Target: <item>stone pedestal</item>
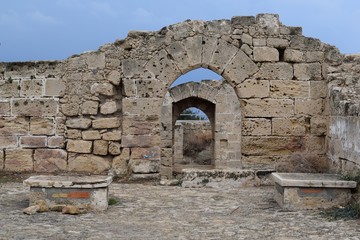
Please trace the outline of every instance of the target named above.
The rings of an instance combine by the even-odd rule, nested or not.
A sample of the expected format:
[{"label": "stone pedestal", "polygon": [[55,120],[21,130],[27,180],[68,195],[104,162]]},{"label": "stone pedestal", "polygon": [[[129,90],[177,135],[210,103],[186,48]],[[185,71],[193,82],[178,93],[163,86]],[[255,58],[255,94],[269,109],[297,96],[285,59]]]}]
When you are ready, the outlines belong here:
[{"label": "stone pedestal", "polygon": [[106,210],[108,206],[108,187],[112,181],[112,176],[47,176],[32,176],[24,181],[24,186],[30,186],[30,206],[35,205],[38,200],[43,200],[50,206],[61,204],[67,204],[76,206],[81,205],[86,206],[93,210],[100,211]]},{"label": "stone pedestal", "polygon": [[297,173],[272,173],[275,183],[275,193],[274,197],[278,204],[284,209],[288,210],[311,209],[323,209],[346,205],[351,200],[351,189],[356,187],[356,182],[352,181],[346,181],[340,180],[340,175],[334,174],[319,174]]}]

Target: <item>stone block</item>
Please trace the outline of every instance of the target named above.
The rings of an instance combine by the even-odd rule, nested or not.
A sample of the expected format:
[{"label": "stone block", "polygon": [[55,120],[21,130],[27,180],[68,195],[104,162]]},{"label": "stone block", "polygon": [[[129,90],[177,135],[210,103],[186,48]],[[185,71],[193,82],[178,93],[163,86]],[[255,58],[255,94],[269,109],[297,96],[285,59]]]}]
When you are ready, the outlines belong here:
[{"label": "stone block", "polygon": [[41,116],[45,117],[56,116],[58,111],[59,105],[59,104],[58,100],[52,99],[47,99],[43,98],[45,99],[14,99],[12,105],[12,111],[13,115],[18,116],[30,116],[32,117]]},{"label": "stone block", "polygon": [[96,83],[91,86],[91,93],[97,96],[100,95],[108,96],[112,96],[115,95],[116,91],[114,85],[113,85],[109,83]]},{"label": "stone block", "polygon": [[60,117],[55,117],[55,134],[60,136],[64,136],[65,134],[65,125],[66,117],[64,116]]},{"label": "stone block", "polygon": [[69,152],[82,153],[91,153],[92,151],[92,141],[76,140],[69,139],[67,142],[67,149]]},{"label": "stone block", "polygon": [[259,72],[254,75],[258,79],[279,80],[289,80],[293,79],[293,68],[291,64],[283,62],[280,62],[276,63],[263,63],[261,67]]},{"label": "stone block", "polygon": [[326,117],[324,116],[322,117],[312,117],[310,121],[310,128],[311,134],[313,134],[317,136],[322,136],[326,135],[327,131],[328,121]]},{"label": "stone block", "polygon": [[124,114],[133,115],[160,115],[161,108],[163,99],[159,98],[136,98],[138,99],[130,98],[124,98],[122,101],[122,109]]},{"label": "stone block", "polygon": [[17,147],[18,145],[18,140],[17,136],[11,136],[7,135],[9,136],[0,136],[0,149],[11,148]]},{"label": "stone block", "polygon": [[5,152],[5,166],[4,170],[6,171],[15,172],[28,172],[33,171],[33,150],[31,149],[6,149]]},{"label": "stone block", "polygon": [[275,62],[279,61],[279,52],[276,48],[268,47],[254,47],[253,51],[254,61],[259,62]]},{"label": "stone block", "polygon": [[212,58],[212,55],[217,44],[217,39],[212,37],[205,37],[204,35],[202,42],[202,63],[203,63],[202,67],[204,67],[208,68],[209,65]]},{"label": "stone block", "polygon": [[247,118],[243,120],[242,125],[242,134],[245,136],[262,136],[271,135],[271,122],[269,119],[261,118]]},{"label": "stone block", "polygon": [[20,92],[19,87],[19,81],[11,80],[11,78],[8,78],[10,79],[0,81],[0,96],[2,96],[4,98],[15,97],[19,97]]},{"label": "stone block", "polygon": [[231,23],[232,25],[247,26],[255,24],[255,17],[253,16],[236,16],[231,18]]},{"label": "stone block", "polygon": [[244,33],[243,35],[242,33],[241,39],[243,43],[248,45],[251,46],[253,45],[253,40],[252,36],[246,33]]},{"label": "stone block", "polygon": [[55,127],[54,120],[53,118],[48,118],[32,117],[30,120],[30,133],[34,135],[54,135],[55,131]]},{"label": "stone block", "polygon": [[295,102],[295,113],[299,115],[309,115],[313,116],[316,115],[320,115],[323,113],[324,109],[324,103],[322,99],[296,99]]},{"label": "stone block", "polygon": [[267,39],[265,38],[253,38],[253,46],[256,47],[266,46],[267,44]]},{"label": "stone block", "polygon": [[267,46],[271,47],[284,49],[288,47],[290,43],[289,44],[289,40],[280,38],[271,38],[271,37],[267,39]]},{"label": "stone block", "polygon": [[301,80],[321,80],[322,78],[322,67],[320,63],[297,63],[299,64],[294,64],[294,75],[296,79]]},{"label": "stone block", "polygon": [[113,131],[109,132],[106,132],[101,134],[101,136],[103,140],[112,141],[119,141],[121,140],[122,132],[120,131]]},{"label": "stone block", "polygon": [[67,153],[65,150],[59,149],[36,149],[34,153],[34,170],[37,172],[47,172],[45,173],[52,172],[65,171],[67,167]]},{"label": "stone block", "polygon": [[65,104],[61,104],[61,111],[60,109],[61,113],[62,113],[66,116],[78,116],[78,115],[80,111],[80,107],[79,103],[69,103]]},{"label": "stone block", "polygon": [[[151,73],[143,68],[146,64],[146,62],[147,61],[135,59],[137,60],[131,59],[125,59],[121,61],[122,68],[122,72],[125,78],[126,79],[137,78],[148,79],[153,77]],[[126,87],[127,83],[126,85],[124,81],[124,87]]]},{"label": "stone block", "polygon": [[21,136],[20,139],[20,146],[24,148],[43,148],[47,146],[47,137],[45,136]]},{"label": "stone block", "polygon": [[48,137],[48,144],[47,144],[49,148],[64,148],[65,146],[65,138],[62,136],[51,136],[53,137]]},{"label": "stone block", "polygon": [[116,86],[118,86],[120,83],[121,79],[121,75],[119,71],[113,70],[107,75],[107,80],[112,84]]},{"label": "stone block", "polygon": [[82,114],[87,115],[96,115],[98,113],[99,103],[96,101],[85,101],[84,103],[83,101],[81,108]]},{"label": "stone block", "polygon": [[100,112],[101,114],[105,114],[106,115],[115,113],[117,110],[117,105],[115,101],[108,101],[103,104],[102,104],[100,108]]},{"label": "stone block", "polygon": [[74,118],[72,119],[68,119],[65,124],[68,128],[82,129],[86,129],[90,128],[90,127],[92,123],[91,119],[83,118]]},{"label": "stone block", "polygon": [[237,95],[241,98],[260,98],[269,97],[269,81],[265,80],[255,80],[249,79],[251,80],[245,80],[244,82],[237,86],[236,91],[237,91]]},{"label": "stone block", "polygon": [[123,148],[120,155],[113,158],[112,167],[117,175],[126,175],[128,172],[128,163],[130,159],[130,149],[128,148]]},{"label": "stone block", "polygon": [[11,117],[7,118],[0,118],[0,136],[7,135],[11,136],[12,135],[25,135],[28,133],[29,129],[29,122],[26,118],[22,117]]},{"label": "stone block", "polygon": [[68,161],[68,171],[73,172],[81,172],[85,173],[98,174],[103,173],[108,170],[110,169],[110,163],[108,159],[104,157],[92,155],[93,154],[69,154]]},{"label": "stone block", "polygon": [[256,21],[258,26],[259,26],[258,32],[261,33],[271,35],[278,35],[280,32],[280,26],[279,15],[277,14],[258,14],[256,17]]},{"label": "stone block", "polygon": [[282,136],[286,135],[291,136],[305,136],[306,132],[307,126],[305,119],[301,118],[300,119],[296,118],[273,118],[272,121],[272,135],[277,136]]},{"label": "stone block", "polygon": [[308,81],[283,80],[272,80],[274,81],[270,81],[270,97],[279,98],[308,98],[309,96],[310,89],[310,85]]},{"label": "stone block", "polygon": [[33,79],[31,80],[22,80],[20,83],[20,96],[23,97],[30,97],[30,96],[34,97],[39,97],[43,95],[42,91],[43,87],[43,81],[41,80],[37,80]]},{"label": "stone block", "polygon": [[72,139],[81,139],[82,135],[81,131],[76,129],[69,129],[68,131],[67,129],[66,136],[67,138]]},{"label": "stone block", "polygon": [[[216,47],[212,55],[211,62],[210,60],[209,68],[219,74],[224,71],[224,70],[228,63],[234,57],[238,50],[234,45],[230,44],[225,41],[219,39]],[[243,53],[246,57],[247,58],[246,54]]]},{"label": "stone block", "polygon": [[121,152],[121,144],[118,142],[110,142],[109,145],[109,153],[112,155],[119,155]]},{"label": "stone block", "polygon": [[136,160],[130,159],[129,163],[129,167],[132,171],[134,173],[139,173],[143,174],[150,173],[159,173],[160,161],[156,160],[148,160],[134,159]]},{"label": "stone block", "polygon": [[120,127],[120,119],[117,117],[113,117],[111,118],[102,118],[96,119],[92,121],[92,127],[95,129],[105,129],[116,128]]},{"label": "stone block", "polygon": [[45,96],[54,97],[60,97],[64,96],[66,88],[66,86],[64,80],[60,79],[46,79],[45,82]]},{"label": "stone block", "polygon": [[325,154],[326,150],[325,143],[325,136],[310,136],[304,138],[304,143],[306,151],[311,153],[320,154]]},{"label": "stone block", "polygon": [[[139,98],[162,98],[167,90],[167,86],[166,82],[164,82],[154,79],[148,79],[144,80],[135,80],[135,82],[136,94],[132,93],[130,93],[130,97],[135,95]],[[129,89],[129,91],[132,91],[134,89]]]},{"label": "stone block", "polygon": [[0,102],[0,116],[10,116],[11,112],[9,111],[11,110],[10,107],[10,102]]},{"label": "stone block", "polygon": [[86,62],[89,69],[104,69],[105,67],[105,54],[101,52],[89,52],[91,53],[87,53],[84,55],[86,58]]},{"label": "stone block", "polygon": [[291,155],[293,152],[300,151],[304,148],[304,144],[301,137],[279,137],[271,136],[267,137],[263,136],[258,137],[254,137],[244,136],[242,140],[241,146],[242,154],[250,156],[260,156],[273,155],[277,156],[286,155]]},{"label": "stone block", "polygon": [[122,147],[134,148],[132,147],[140,147],[144,148],[148,147],[159,146],[160,144],[160,136],[154,135],[156,136],[146,135],[126,135],[122,137],[122,143],[121,141]]},{"label": "stone block", "polygon": [[85,140],[97,140],[101,139],[101,136],[99,131],[97,130],[86,130],[88,131],[83,131],[82,134],[82,139]]},{"label": "stone block", "polygon": [[309,62],[323,62],[324,60],[324,52],[322,51],[308,51],[305,53],[306,59],[306,61]]},{"label": "stone block", "polygon": [[160,160],[161,156],[161,152],[160,147],[152,147],[150,148],[132,148],[131,150],[131,154],[130,158],[132,159],[153,160]]},{"label": "stone block", "polygon": [[1,148],[0,153],[0,170],[3,170],[4,166],[4,152]]},{"label": "stone block", "polygon": [[241,104],[244,114],[245,117],[290,117],[294,115],[294,101],[289,99],[246,99],[248,100],[243,100],[242,99]]},{"label": "stone block", "polygon": [[96,155],[107,155],[108,151],[108,145],[109,145],[108,141],[102,140],[95,140],[93,144],[93,153]]},{"label": "stone block", "polygon": [[313,51],[320,51],[323,46],[323,45],[319,39],[312,38],[301,36],[291,36],[290,43],[290,47],[295,49],[299,49]]},{"label": "stone block", "polygon": [[304,62],[306,61],[306,57],[304,52],[300,50],[292,49],[285,49],[284,54],[284,61],[289,62]]},{"label": "stone block", "polygon": [[326,98],[328,91],[328,87],[326,82],[324,81],[310,81],[310,96],[312,99],[325,98]]}]

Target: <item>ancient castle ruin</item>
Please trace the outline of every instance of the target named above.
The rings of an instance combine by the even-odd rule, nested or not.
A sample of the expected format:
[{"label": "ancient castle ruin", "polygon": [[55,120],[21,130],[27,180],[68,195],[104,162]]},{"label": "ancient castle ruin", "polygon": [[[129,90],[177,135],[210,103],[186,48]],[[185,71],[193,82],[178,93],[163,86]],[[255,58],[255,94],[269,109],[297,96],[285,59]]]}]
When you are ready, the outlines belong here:
[{"label": "ancient castle ruin", "polygon": [[[210,166],[221,169],[274,169],[279,164],[287,161],[293,153],[310,153],[320,160],[326,160],[331,171],[358,171],[360,167],[360,140],[359,96],[360,56],[344,56],[335,48],[316,39],[303,36],[301,27],[291,27],[283,25],[275,14],[260,14],[255,17],[234,17],[230,20],[200,21],[187,21],[166,27],[156,32],[130,31],[126,39],[102,46],[96,51],[75,55],[61,61],[45,61],[0,63],[0,171],[13,172],[78,172],[94,174],[111,172],[119,176],[130,175],[172,177],[174,173],[174,140],[175,122],[180,113],[188,107],[196,107],[204,111],[210,119],[213,136],[213,155]],[[222,76],[224,80],[215,82],[187,83],[170,89],[171,84],[180,76],[199,67],[209,69]]]}]

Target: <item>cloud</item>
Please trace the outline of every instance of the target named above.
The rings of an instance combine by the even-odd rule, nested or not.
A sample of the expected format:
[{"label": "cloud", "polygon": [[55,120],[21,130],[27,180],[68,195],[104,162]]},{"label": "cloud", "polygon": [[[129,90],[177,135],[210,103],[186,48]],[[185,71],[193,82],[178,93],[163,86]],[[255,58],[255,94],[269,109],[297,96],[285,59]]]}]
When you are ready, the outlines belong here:
[{"label": "cloud", "polygon": [[57,24],[62,23],[53,17],[46,15],[38,11],[36,11],[28,14],[31,20],[34,20],[38,22],[49,24]]}]

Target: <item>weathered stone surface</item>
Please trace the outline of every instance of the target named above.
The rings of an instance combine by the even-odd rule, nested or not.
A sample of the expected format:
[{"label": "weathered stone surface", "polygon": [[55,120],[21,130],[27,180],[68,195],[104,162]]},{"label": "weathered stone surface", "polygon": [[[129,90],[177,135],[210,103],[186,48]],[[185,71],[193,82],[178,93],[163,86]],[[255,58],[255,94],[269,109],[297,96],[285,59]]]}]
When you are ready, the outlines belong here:
[{"label": "weathered stone surface", "polygon": [[251,16],[235,16],[231,18],[231,24],[234,25],[246,26],[250,25],[255,24],[255,17]]},{"label": "weathered stone surface", "polygon": [[109,153],[112,155],[119,155],[121,152],[121,144],[117,142],[113,142],[109,143]]},{"label": "weathered stone surface", "polygon": [[67,167],[67,153],[65,150],[59,149],[36,149],[34,155],[34,170],[37,172],[50,172],[65,171]]},{"label": "weathered stone surface", "polygon": [[108,145],[109,145],[108,141],[102,140],[95,140],[93,144],[93,153],[97,155],[107,155],[108,151]]},{"label": "weathered stone surface", "polygon": [[[218,73],[219,73],[223,72],[227,64],[234,56],[237,53],[238,49],[234,46],[222,40],[219,40],[215,49],[212,56],[209,66],[209,68]],[[244,53],[242,54],[247,58],[248,58]]]},{"label": "weathered stone surface", "polygon": [[158,118],[156,115],[145,117],[147,118],[137,116],[133,116],[129,115],[131,116],[125,116],[124,115],[122,124],[123,128],[123,134],[126,135],[142,135],[155,134],[160,132],[160,128]]},{"label": "weathered stone surface", "polygon": [[131,153],[131,159],[135,159],[152,160],[160,160],[161,155],[161,151],[159,147],[154,147],[150,148],[132,148]]},{"label": "weathered stone surface", "polygon": [[65,94],[66,86],[64,81],[59,79],[46,79],[45,84],[45,96],[58,97],[60,97],[64,95]]},{"label": "weathered stone surface", "polygon": [[288,47],[289,45],[289,41],[287,39],[277,38],[271,38],[271,37],[267,39],[267,46],[278,48],[284,49]]},{"label": "weathered stone surface", "polygon": [[101,105],[100,109],[100,113],[103,114],[112,114],[116,112],[117,110],[117,105],[115,101],[108,101]]},{"label": "weathered stone surface", "polygon": [[0,81],[0,96],[5,97],[19,97],[19,81],[15,81],[10,78],[4,81]]},{"label": "weathered stone surface", "polygon": [[160,138],[159,136],[139,135],[126,135],[122,137],[122,142],[121,140],[122,147],[130,147],[128,148],[137,147],[151,147],[160,145]]},{"label": "weathered stone surface", "polygon": [[116,128],[120,127],[120,122],[119,118],[115,117],[111,117],[113,118],[102,118],[96,119],[92,121],[92,127],[95,129],[103,129]]},{"label": "weathered stone surface", "polygon": [[327,128],[328,122],[326,117],[312,117],[310,121],[311,133],[318,136],[322,136],[326,134],[327,130]]},{"label": "weathered stone surface", "polygon": [[275,81],[270,81],[270,97],[280,98],[285,97],[307,98],[309,97],[310,89],[310,85],[308,81],[304,81],[284,80],[273,80]]},{"label": "weathered stone surface", "polygon": [[162,103],[162,99],[158,98],[139,98],[135,99],[131,98],[127,98],[122,100],[122,109],[124,114],[149,115],[160,115],[160,107]]},{"label": "weathered stone surface", "polygon": [[122,134],[121,133],[123,132],[119,131],[112,131],[110,132],[106,132],[101,134],[103,140],[112,141],[120,141],[121,139]]},{"label": "weathered stone surface", "polygon": [[102,157],[89,154],[70,154],[68,160],[68,170],[70,171],[79,172],[83,172],[95,174],[99,174],[104,172],[110,168],[110,164],[107,158]]},{"label": "weathered stone surface", "polygon": [[111,71],[108,75],[107,78],[109,82],[116,86],[120,84],[121,76],[119,71],[116,71],[115,70]]},{"label": "weathered stone surface", "polygon": [[47,137],[45,136],[21,136],[20,139],[20,146],[24,148],[43,148],[47,146]]},{"label": "weathered stone surface", "polygon": [[6,149],[5,152],[5,166],[4,170],[6,171],[15,172],[24,172],[33,171],[33,150],[31,149]]},{"label": "weathered stone surface", "polygon": [[58,112],[59,104],[57,100],[53,99],[47,99],[43,98],[45,99],[14,99],[12,105],[12,112],[14,116],[29,116],[34,117],[41,116],[45,117],[50,116],[56,116],[57,112]]},{"label": "weathered stone surface", "polygon": [[101,136],[99,131],[97,130],[86,130],[88,131],[83,131],[82,134],[82,139],[87,140],[97,140],[101,139]]},{"label": "weathered stone surface", "polygon": [[70,140],[70,138],[67,142],[67,149],[69,152],[84,153],[91,153],[92,149],[92,141],[76,140]]},{"label": "weathered stone surface", "polygon": [[327,85],[325,81],[310,81],[310,96],[312,99],[325,98],[327,96],[328,90]]},{"label": "weathered stone surface", "polygon": [[109,83],[104,83],[98,84],[100,83],[95,83],[95,84],[91,86],[91,93],[96,95],[113,96],[115,93],[115,89],[113,85]]},{"label": "weathered stone surface", "polygon": [[28,133],[29,129],[29,122],[26,118],[22,117],[11,117],[7,118],[0,118],[0,136],[7,135],[25,135]]},{"label": "weathered stone surface", "polygon": [[34,80],[22,80],[20,83],[20,96],[23,97],[38,96],[38,97],[42,96],[43,83],[42,80],[36,80],[32,79]]},{"label": "weathered stone surface", "polygon": [[243,83],[237,86],[236,90],[240,98],[260,98],[269,97],[269,81],[263,80],[245,80]]},{"label": "weathered stone surface", "polygon": [[15,136],[0,136],[0,148],[10,148],[17,147],[18,145],[18,138]]},{"label": "weathered stone surface", "polygon": [[0,116],[10,116],[10,102],[0,102]]},{"label": "weathered stone surface", "polygon": [[254,75],[258,79],[280,80],[289,80],[293,79],[293,68],[291,64],[283,62],[278,62],[280,63],[263,63],[261,67],[259,72]]},{"label": "weathered stone surface", "polygon": [[305,53],[302,51],[294,49],[285,49],[284,54],[284,60],[288,62],[305,62],[306,60]]},{"label": "weathered stone surface", "polygon": [[82,135],[81,131],[76,129],[69,129],[68,131],[67,129],[66,136],[67,138],[72,139],[81,139]]},{"label": "weathered stone surface", "polygon": [[256,17],[256,21],[260,28],[262,28],[257,31],[270,35],[278,35],[280,32],[280,26],[279,15],[275,14],[258,14]]},{"label": "weathered stone surface", "polygon": [[295,102],[295,110],[296,114],[303,115],[319,115],[323,113],[324,109],[324,104],[322,99],[318,99],[314,100],[310,99],[296,99]]},{"label": "weathered stone surface", "polygon": [[49,148],[64,148],[65,146],[65,138],[62,136],[51,136],[53,137],[48,137],[48,144],[47,144]]},{"label": "weathered stone surface", "polygon": [[84,129],[88,129],[91,125],[92,122],[91,119],[83,118],[76,118],[72,119],[68,119],[65,124],[68,128]]},{"label": "weathered stone surface", "polygon": [[301,119],[293,118],[273,118],[272,121],[272,134],[276,136],[286,135],[295,136],[304,136],[306,133],[307,126],[305,120],[306,119],[300,118]]},{"label": "weathered stone surface", "polygon": [[0,150],[0,170],[3,170],[4,166],[4,151],[2,150]]},{"label": "weathered stone surface", "polygon": [[48,118],[32,117],[30,120],[30,133],[34,135],[54,135],[55,131],[55,127],[54,120],[53,118]]},{"label": "weathered stone surface", "polygon": [[297,64],[294,64],[294,77],[299,80],[318,80],[322,79],[322,68],[320,63],[301,63]]},{"label": "weathered stone surface", "polygon": [[133,173],[143,173],[141,174],[150,173],[155,173],[159,172],[160,161],[156,160],[148,160],[134,159],[136,160],[130,159],[129,164],[129,168],[131,169]]},{"label": "weathered stone surface", "polygon": [[248,99],[246,100],[242,100],[241,103],[242,107],[244,110],[244,116],[247,117],[290,117],[294,115],[294,101],[289,99]]},{"label": "weathered stone surface", "polygon": [[271,122],[269,119],[261,118],[247,118],[243,120],[242,127],[242,134],[245,136],[249,135],[250,136],[262,136],[271,135]]},{"label": "weathered stone surface", "polygon": [[266,47],[254,47],[253,52],[254,57],[254,61],[261,62],[275,62],[279,61],[279,52],[276,48]]},{"label": "weathered stone surface", "polygon": [[128,163],[130,159],[130,149],[128,148],[123,148],[120,155],[113,158],[112,167],[117,175],[126,175],[128,172]]},{"label": "weathered stone surface", "polygon": [[89,69],[103,69],[105,66],[105,54],[100,52],[90,52],[92,53],[88,53],[84,56],[86,56],[86,62],[88,66]]},{"label": "weathered stone surface", "polygon": [[89,115],[96,115],[98,113],[99,103],[96,101],[85,101],[82,105],[81,110],[82,108],[82,114]]}]

